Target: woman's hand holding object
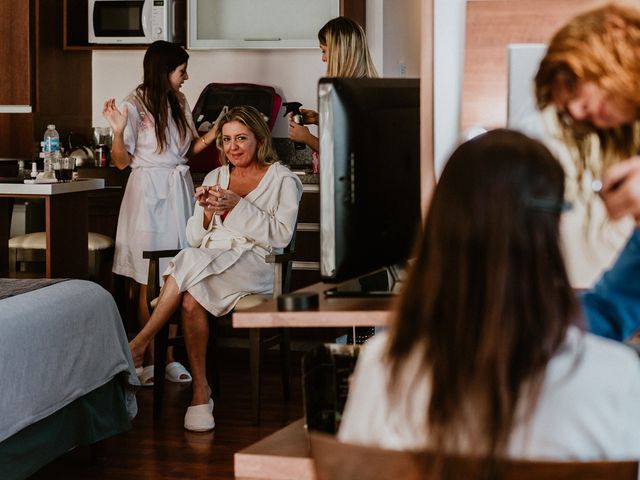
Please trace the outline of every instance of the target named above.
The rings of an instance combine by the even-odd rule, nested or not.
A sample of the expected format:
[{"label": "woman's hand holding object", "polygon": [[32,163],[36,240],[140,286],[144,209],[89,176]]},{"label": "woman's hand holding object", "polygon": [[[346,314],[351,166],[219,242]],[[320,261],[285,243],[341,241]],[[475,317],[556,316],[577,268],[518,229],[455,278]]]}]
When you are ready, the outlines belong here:
[{"label": "woman's hand holding object", "polygon": [[205,186],[196,188],[196,197],[198,204],[204,208],[205,210],[214,214],[220,214],[224,212],[233,209],[240,199],[240,197],[232,191],[223,189],[218,185],[213,186]]}]

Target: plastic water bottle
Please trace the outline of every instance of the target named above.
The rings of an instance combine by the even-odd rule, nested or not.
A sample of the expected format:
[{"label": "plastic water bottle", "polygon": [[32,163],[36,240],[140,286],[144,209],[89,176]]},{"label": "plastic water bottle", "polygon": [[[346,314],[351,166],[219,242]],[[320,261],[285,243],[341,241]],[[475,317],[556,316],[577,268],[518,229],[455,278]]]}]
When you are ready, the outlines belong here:
[{"label": "plastic water bottle", "polygon": [[53,172],[53,163],[60,155],[59,134],[56,129],[54,124],[49,124],[44,134],[43,148],[44,156],[44,172]]},{"label": "plastic water bottle", "polygon": [[44,151],[49,152],[60,151],[59,139],[59,135],[54,124],[49,124],[44,134]]}]

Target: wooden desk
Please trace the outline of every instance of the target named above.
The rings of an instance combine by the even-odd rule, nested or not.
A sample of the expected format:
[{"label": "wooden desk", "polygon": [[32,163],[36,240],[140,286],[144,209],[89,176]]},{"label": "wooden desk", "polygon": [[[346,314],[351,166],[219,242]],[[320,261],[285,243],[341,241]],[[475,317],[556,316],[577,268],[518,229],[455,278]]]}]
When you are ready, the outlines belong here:
[{"label": "wooden desk", "polygon": [[326,298],[323,293],[326,289],[331,288],[332,284],[318,283],[305,288],[299,291],[316,291],[319,295],[319,306],[318,310],[300,311],[278,311],[276,301],[272,300],[247,310],[233,313],[232,320],[233,327],[238,328],[306,327],[340,327],[363,326],[383,326],[388,324],[390,312],[396,299],[391,297],[376,297]]},{"label": "wooden desk", "polygon": [[313,463],[310,455],[308,437],[303,418],[269,436],[234,454],[234,470],[236,479],[269,480],[316,480]]},{"label": "wooden desk", "polygon": [[74,182],[49,184],[0,184],[0,277],[8,277],[8,243],[14,198],[45,198],[46,233],[46,278],[86,278],[88,274],[88,220],[87,195],[89,191],[104,189],[104,179],[88,179]]},{"label": "wooden desk", "polygon": [[[237,328],[306,327],[385,326],[388,322],[396,297],[356,297],[326,298],[323,293],[326,289],[331,288],[332,284],[318,283],[299,291],[313,291],[319,294],[319,309],[311,311],[298,311],[282,312],[278,311],[275,299],[248,310],[233,313],[232,320],[233,326]],[[309,448],[307,434],[304,424],[304,418],[280,430],[234,455],[235,475],[237,479],[272,480],[316,480],[312,461],[309,457]]]}]

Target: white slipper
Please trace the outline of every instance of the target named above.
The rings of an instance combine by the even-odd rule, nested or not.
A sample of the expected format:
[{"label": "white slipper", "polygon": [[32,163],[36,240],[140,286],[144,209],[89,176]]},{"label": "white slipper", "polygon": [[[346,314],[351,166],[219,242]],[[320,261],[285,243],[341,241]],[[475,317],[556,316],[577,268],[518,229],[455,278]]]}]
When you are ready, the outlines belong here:
[{"label": "white slipper", "polygon": [[165,372],[165,378],[170,381],[176,383],[188,383],[192,381],[192,378],[190,374],[183,365],[179,362],[174,361],[166,365]]},{"label": "white slipper", "polygon": [[[139,374],[139,378],[140,382],[143,387],[150,387],[154,385],[154,365],[150,365],[143,368],[141,373]],[[136,373],[139,371],[136,369]]]},{"label": "white slipper", "polygon": [[191,431],[200,432],[208,431],[214,429],[215,425],[215,421],[212,414],[213,408],[213,400],[209,399],[208,403],[189,407],[188,408],[184,418],[184,428]]}]

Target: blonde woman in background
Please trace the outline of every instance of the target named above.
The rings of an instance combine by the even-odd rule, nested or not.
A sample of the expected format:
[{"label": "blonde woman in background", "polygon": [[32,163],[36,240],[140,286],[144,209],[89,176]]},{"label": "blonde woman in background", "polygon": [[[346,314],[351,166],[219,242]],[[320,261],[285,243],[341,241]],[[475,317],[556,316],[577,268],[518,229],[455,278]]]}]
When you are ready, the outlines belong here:
[{"label": "blonde woman in background", "polygon": [[251,293],[271,293],[274,283],[274,267],[264,261],[266,255],[280,252],[290,241],[295,228],[299,202],[302,194],[302,184],[296,175],[277,161],[269,129],[260,112],[251,105],[231,108],[217,123],[215,143],[220,152],[222,166],[209,173],[195,191],[196,203],[195,209],[186,226],[187,247],[171,260],[163,274],[164,282],[157,305],[145,326],[129,344],[134,363],[141,362],[154,337],[175,311],[180,309],[185,343],[193,377],[191,404],[185,415],[184,426],[187,430],[206,431],[214,428],[212,392],[206,378],[206,353],[209,333],[208,312],[219,317],[232,310],[240,298]]},{"label": "blonde woman in background", "polygon": [[[346,17],[337,17],[326,23],[317,34],[322,54],[322,61],[327,63],[326,77],[367,78],[379,77],[369,53],[365,31],[357,22]],[[307,127],[297,124],[290,119],[289,126],[289,137],[292,141],[306,144],[316,153],[319,149],[319,139],[311,133]],[[319,117],[317,111],[306,109],[300,109],[305,124],[319,124]]]},{"label": "blonde woman in background", "polygon": [[[632,227],[632,221],[615,222],[606,218],[605,206],[594,190],[598,190],[606,171],[612,166],[637,154],[640,144],[640,10],[636,6],[620,3],[612,3],[579,14],[558,30],[551,40],[535,78],[536,97],[547,135],[545,141],[555,152],[562,162],[568,177],[568,196],[576,206],[575,212],[563,224],[569,269],[575,287],[589,287],[602,270],[609,265],[625,241]],[[630,212],[629,207],[634,202],[628,198],[638,189],[637,204],[640,208],[640,173],[636,189],[631,183],[613,191],[609,186],[635,169],[640,172],[637,159],[628,164],[617,166],[615,176],[609,182],[605,181],[601,194],[612,213],[611,218],[615,220]]]}]

